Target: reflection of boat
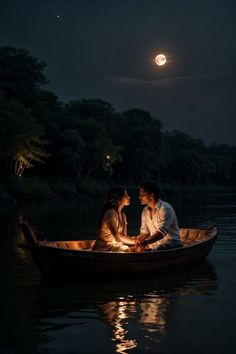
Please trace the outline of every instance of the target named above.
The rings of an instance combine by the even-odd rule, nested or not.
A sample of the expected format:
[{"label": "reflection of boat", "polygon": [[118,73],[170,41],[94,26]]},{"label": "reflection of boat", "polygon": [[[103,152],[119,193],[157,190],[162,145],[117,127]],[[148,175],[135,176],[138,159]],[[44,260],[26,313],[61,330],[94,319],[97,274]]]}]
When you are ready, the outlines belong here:
[{"label": "reflection of boat", "polygon": [[129,253],[97,251],[90,251],[95,240],[71,241],[39,241],[31,227],[27,222],[21,222],[19,226],[28,244],[19,244],[20,247],[29,249],[36,264],[41,272],[46,275],[61,277],[63,275],[67,277],[95,275],[108,275],[131,274],[142,272],[147,272],[184,266],[195,262],[206,257],[209,253],[217,237],[217,229],[214,227],[207,229],[180,229],[181,238],[184,244],[182,248],[152,252]]},{"label": "reflection of boat", "polygon": [[[206,261],[184,270],[162,274],[158,277],[154,275],[130,279],[119,279],[108,281],[103,280],[93,281],[82,280],[76,283],[69,283],[66,287],[60,282],[53,282],[43,278],[38,289],[38,296],[34,306],[38,320],[38,326],[46,338],[52,333],[57,339],[57,346],[63,345],[63,341],[69,336],[70,331],[78,335],[78,340],[70,350],[76,352],[76,346],[86,347],[88,352],[97,351],[93,348],[87,347],[92,343],[101,343],[101,330],[105,328],[104,335],[106,343],[103,352],[129,353],[131,349],[137,348],[139,352],[146,352],[140,348],[147,346],[157,345],[156,340],[161,339],[168,333],[168,326],[178,305],[177,298],[193,295],[211,294],[217,287],[217,275],[213,266]],[[96,330],[86,332],[82,329],[95,320]],[[156,352],[156,348],[150,351]]]}]

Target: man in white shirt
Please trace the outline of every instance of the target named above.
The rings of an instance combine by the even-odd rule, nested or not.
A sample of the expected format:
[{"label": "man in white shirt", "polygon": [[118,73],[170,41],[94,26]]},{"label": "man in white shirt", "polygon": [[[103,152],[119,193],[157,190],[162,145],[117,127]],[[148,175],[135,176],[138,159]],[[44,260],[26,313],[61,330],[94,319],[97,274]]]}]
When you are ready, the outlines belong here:
[{"label": "man in white shirt", "polygon": [[142,212],[140,234],[137,238],[137,243],[144,247],[148,246],[148,250],[154,251],[182,247],[183,245],[180,239],[177,217],[173,208],[170,204],[162,200],[159,195],[160,194],[159,187],[157,183],[152,181],[146,181],[141,183],[139,187],[140,191],[139,197],[141,204],[146,205]]}]

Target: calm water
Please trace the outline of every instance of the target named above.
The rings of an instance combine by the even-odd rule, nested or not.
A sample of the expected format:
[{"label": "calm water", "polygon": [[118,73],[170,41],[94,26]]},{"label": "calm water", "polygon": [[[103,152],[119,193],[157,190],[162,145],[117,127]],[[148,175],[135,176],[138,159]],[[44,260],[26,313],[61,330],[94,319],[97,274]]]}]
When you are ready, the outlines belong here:
[{"label": "calm water", "polygon": [[[188,354],[202,353],[227,354],[235,353],[236,287],[235,273],[236,261],[236,196],[223,195],[215,197],[211,196],[200,199],[168,199],[176,209],[180,226],[206,226],[212,223],[217,224],[219,231],[218,240],[206,261],[189,269],[164,275],[144,276],[133,279],[87,283],[81,281],[79,275],[73,284],[53,283],[42,279],[27,252],[17,248],[17,244],[21,239],[16,230],[16,220],[20,216],[32,223],[41,239],[75,239],[92,238],[96,227],[97,216],[102,205],[102,200],[83,200],[75,202],[54,202],[39,204],[26,204],[10,206],[0,205],[1,232],[0,265],[0,296],[1,316],[0,353],[158,353],[171,354],[175,353]],[[140,206],[135,199],[133,203],[127,210],[130,234],[135,234],[139,227]]]}]

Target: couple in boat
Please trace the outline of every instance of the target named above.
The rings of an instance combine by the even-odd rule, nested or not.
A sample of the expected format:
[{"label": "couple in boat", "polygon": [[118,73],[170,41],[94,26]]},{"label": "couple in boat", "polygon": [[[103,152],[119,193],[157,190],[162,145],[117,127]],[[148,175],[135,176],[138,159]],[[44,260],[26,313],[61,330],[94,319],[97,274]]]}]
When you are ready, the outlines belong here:
[{"label": "couple in boat", "polygon": [[156,251],[174,248],[183,247],[180,238],[177,218],[173,208],[170,204],[162,200],[160,197],[159,185],[153,181],[145,181],[140,184],[139,189],[139,198],[142,205],[146,205],[142,212],[140,234],[135,236],[127,236],[127,220],[123,208],[130,204],[130,198],[125,187],[120,186],[114,187],[109,190],[105,204],[99,221],[98,236],[93,247],[94,251],[128,252],[149,251]]}]

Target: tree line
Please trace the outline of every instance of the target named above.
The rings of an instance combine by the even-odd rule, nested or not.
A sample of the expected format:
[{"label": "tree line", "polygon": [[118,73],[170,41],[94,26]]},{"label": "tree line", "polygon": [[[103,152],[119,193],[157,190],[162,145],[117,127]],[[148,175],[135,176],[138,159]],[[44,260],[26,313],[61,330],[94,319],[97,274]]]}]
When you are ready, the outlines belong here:
[{"label": "tree line", "polygon": [[44,72],[46,63],[32,56],[28,50],[9,47],[0,47],[0,176],[38,176],[46,178],[53,176],[66,177],[77,185],[82,185],[91,178],[98,181],[105,180],[114,183],[136,184],[145,179],[153,179],[169,183],[180,183],[189,185],[214,183],[220,185],[235,185],[236,177],[236,147],[218,143],[207,145],[203,140],[193,138],[189,135],[180,131],[165,132],[161,120],[152,116],[149,112],[135,108],[122,112],[117,112],[111,104],[100,99],[80,99],[64,103],[60,101],[54,93],[46,90],[45,86],[48,82]]}]

